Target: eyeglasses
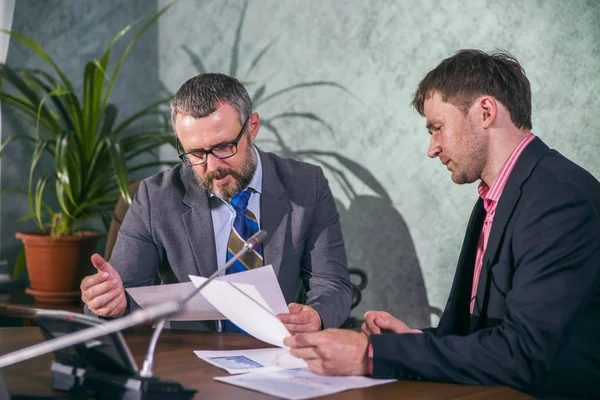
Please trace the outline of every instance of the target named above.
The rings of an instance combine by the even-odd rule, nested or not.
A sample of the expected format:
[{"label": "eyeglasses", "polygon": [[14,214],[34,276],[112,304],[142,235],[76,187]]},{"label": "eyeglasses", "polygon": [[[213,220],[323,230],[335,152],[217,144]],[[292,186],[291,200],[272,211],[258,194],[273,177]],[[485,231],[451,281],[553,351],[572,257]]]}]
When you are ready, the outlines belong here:
[{"label": "eyeglasses", "polygon": [[[181,153],[177,156],[187,165],[192,166],[203,164],[207,162],[209,153],[218,159],[225,159],[234,156],[239,151],[237,146],[243,135],[250,117],[248,117],[244,123],[240,131],[235,140],[215,146],[207,150],[198,149],[183,153]],[[180,152],[180,142],[177,138],[177,151]]]}]

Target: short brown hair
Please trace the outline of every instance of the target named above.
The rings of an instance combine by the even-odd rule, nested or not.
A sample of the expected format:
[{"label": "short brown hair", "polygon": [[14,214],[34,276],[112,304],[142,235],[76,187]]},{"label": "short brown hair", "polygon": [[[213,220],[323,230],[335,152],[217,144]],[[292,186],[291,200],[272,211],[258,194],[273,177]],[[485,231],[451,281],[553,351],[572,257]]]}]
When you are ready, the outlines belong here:
[{"label": "short brown hair", "polygon": [[429,72],[419,84],[411,105],[424,117],[424,102],[437,91],[444,101],[454,105],[466,113],[476,98],[482,95],[489,95],[494,97],[509,111],[513,124],[520,129],[531,129],[531,91],[530,84],[523,69],[517,60],[507,52],[501,50],[488,54],[479,50],[468,49],[459,51],[454,55],[442,61],[436,68]]},{"label": "short brown hair", "polygon": [[228,104],[236,110],[240,120],[240,124],[243,124],[252,113],[252,102],[250,97],[244,86],[235,78],[219,73],[206,73],[195,76],[184,83],[173,98],[170,105],[171,121],[175,129],[175,120],[178,113],[189,115],[195,118],[203,118],[213,113],[222,104]]}]

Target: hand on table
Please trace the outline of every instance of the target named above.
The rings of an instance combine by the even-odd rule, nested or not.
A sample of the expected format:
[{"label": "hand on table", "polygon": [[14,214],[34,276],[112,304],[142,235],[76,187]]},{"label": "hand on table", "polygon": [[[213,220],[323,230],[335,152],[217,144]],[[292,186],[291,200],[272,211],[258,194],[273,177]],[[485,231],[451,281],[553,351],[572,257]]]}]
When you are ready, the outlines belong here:
[{"label": "hand on table", "polygon": [[290,353],[294,356],[305,360],[311,370],[316,374],[336,376],[345,375],[368,375],[369,371],[368,360],[368,339],[366,335],[351,330],[339,329],[329,329],[313,333],[300,333],[284,339],[284,344],[290,347]]}]

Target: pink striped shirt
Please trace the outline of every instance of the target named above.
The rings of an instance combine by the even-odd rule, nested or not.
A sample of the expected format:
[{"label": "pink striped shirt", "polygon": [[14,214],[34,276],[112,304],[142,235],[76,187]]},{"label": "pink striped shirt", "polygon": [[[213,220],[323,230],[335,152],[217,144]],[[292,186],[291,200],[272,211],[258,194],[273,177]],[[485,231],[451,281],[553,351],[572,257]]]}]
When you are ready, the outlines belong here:
[{"label": "pink striped shirt", "polygon": [[514,150],[504,165],[491,187],[487,186],[482,180],[478,188],[478,192],[480,196],[484,201],[484,206],[486,213],[481,233],[479,239],[475,262],[475,267],[473,279],[470,307],[471,314],[473,313],[474,305],[484,257],[495,213],[498,201],[501,195],[507,181],[519,157],[528,144],[535,138],[535,134],[529,133]]}]

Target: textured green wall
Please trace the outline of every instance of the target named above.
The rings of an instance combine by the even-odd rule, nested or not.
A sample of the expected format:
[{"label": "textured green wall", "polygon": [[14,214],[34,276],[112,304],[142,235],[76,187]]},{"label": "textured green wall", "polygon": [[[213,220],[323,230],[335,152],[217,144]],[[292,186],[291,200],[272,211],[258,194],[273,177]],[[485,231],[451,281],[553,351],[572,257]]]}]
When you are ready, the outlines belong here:
[{"label": "textured green wall", "polygon": [[[429,305],[440,309],[445,305],[467,220],[477,195],[475,185],[459,186],[452,183],[448,172],[438,161],[426,158],[428,139],[423,119],[409,107],[411,96],[423,75],[460,48],[507,49],[521,61],[530,79],[533,92],[533,131],[544,140],[600,178],[600,138],[594,116],[600,107],[600,1],[437,1],[311,0],[305,1],[249,0],[239,41],[236,76],[249,84],[251,95],[265,83],[265,96],[295,84],[320,80],[337,82],[351,93],[332,87],[311,87],[292,91],[258,106],[259,114],[271,121],[291,152],[314,150],[334,152],[358,163],[366,172],[333,155],[321,155],[320,160],[331,164],[324,168],[339,202],[351,265],[367,270],[370,280],[355,316],[370,308],[385,308],[417,325],[429,322]],[[229,72],[237,29],[244,6],[243,0],[182,1],[159,24],[159,77],[172,92],[199,70],[199,62],[188,54],[199,56],[204,70]],[[306,118],[270,118],[283,112],[311,112],[327,123],[332,129]],[[283,146],[273,143],[274,133],[262,127],[258,142],[263,148],[281,151]],[[254,58],[271,42],[271,46],[249,74]],[[353,190],[341,183],[333,168],[339,169],[349,181]]]}]

